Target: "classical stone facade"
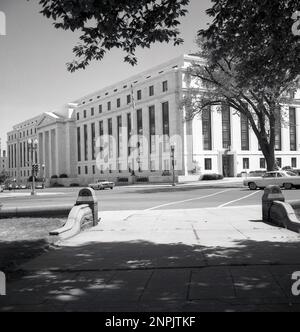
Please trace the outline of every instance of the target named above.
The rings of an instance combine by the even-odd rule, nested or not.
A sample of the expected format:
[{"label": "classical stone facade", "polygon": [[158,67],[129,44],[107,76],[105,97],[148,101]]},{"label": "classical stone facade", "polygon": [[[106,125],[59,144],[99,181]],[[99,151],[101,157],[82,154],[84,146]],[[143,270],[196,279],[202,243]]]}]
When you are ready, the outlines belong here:
[{"label": "classical stone facade", "polygon": [[[186,69],[193,61],[200,61],[197,57],[184,55],[140,74],[79,99],[57,111],[49,112],[15,126],[13,131],[8,134],[8,155],[10,175],[21,182],[25,182],[30,174],[31,160],[27,150],[27,138],[38,138],[38,149],[34,157],[34,161],[44,166],[44,175],[48,180],[65,175],[69,176],[68,184],[75,183],[86,184],[97,179],[125,180],[132,181],[132,175],[138,178],[153,181],[168,181],[172,167],[172,148],[175,148],[174,156],[176,175],[188,176],[192,174],[217,173],[227,176],[234,176],[243,171],[265,169],[266,165],[257,140],[246,119],[236,114],[232,109],[226,108],[222,112],[216,107],[187,122],[182,102],[183,97],[193,82],[189,79]],[[283,106],[287,118],[284,125],[278,128],[276,138],[277,154],[279,165],[300,168],[300,94],[298,90],[293,104]]]}]

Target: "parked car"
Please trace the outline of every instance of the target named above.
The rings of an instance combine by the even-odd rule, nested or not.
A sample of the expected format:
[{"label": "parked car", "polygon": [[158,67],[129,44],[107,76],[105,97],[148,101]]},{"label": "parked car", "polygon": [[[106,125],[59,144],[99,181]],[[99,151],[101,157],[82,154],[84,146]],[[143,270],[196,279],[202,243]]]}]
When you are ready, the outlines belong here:
[{"label": "parked car", "polygon": [[245,180],[244,181],[244,186],[248,186],[250,190],[255,190],[258,188],[263,189],[268,186],[271,185],[277,185],[281,187],[283,187],[288,190],[292,189],[294,187],[300,187],[300,176],[298,176],[294,173],[290,171],[275,171],[271,172],[267,172],[264,176],[255,178],[249,178]]},{"label": "parked car", "polygon": [[89,187],[95,190],[101,190],[110,189],[112,190],[114,188],[115,184],[114,182],[110,182],[106,180],[99,180],[95,183],[91,184],[89,184]]}]

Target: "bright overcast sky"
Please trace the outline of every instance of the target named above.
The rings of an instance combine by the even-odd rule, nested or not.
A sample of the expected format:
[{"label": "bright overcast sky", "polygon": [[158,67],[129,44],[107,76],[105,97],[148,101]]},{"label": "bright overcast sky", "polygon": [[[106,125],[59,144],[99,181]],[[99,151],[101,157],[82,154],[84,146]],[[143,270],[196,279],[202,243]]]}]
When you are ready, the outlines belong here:
[{"label": "bright overcast sky", "polygon": [[52,110],[92,92],[141,72],[184,53],[188,53],[196,50],[195,41],[197,30],[205,28],[209,20],[205,13],[206,9],[210,7],[210,0],[191,0],[188,10],[189,14],[182,20],[181,31],[185,41],[184,45],[175,47],[171,44],[167,45],[158,44],[147,50],[141,50],[137,53],[139,62],[138,66],[133,67],[123,62],[124,54],[118,51],[113,51],[101,62],[95,62],[84,71],[80,71],[73,74],[67,72],[65,64],[73,59],[72,48],[76,43],[78,35],[72,33],[54,29],[51,22],[39,14],[40,7],[37,0],[0,0],[0,11],[5,12],[7,23],[7,36],[0,36],[0,137],[2,141],[2,148],[6,148],[6,133],[11,130],[12,126],[29,118],[44,112]]}]

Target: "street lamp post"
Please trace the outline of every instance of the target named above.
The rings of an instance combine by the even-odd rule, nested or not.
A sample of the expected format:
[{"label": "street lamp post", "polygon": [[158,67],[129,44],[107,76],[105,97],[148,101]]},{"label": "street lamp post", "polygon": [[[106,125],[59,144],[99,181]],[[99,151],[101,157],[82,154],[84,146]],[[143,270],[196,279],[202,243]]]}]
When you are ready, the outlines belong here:
[{"label": "street lamp post", "polygon": [[176,186],[175,171],[175,145],[171,145],[171,154],[172,170],[173,179],[172,186],[174,187]]},{"label": "street lamp post", "polygon": [[31,196],[34,196],[35,194],[35,176],[34,163],[33,158],[34,160],[34,152],[37,150],[38,146],[38,141],[36,138],[35,140],[29,139],[27,143],[28,145],[28,149],[31,153],[31,165],[32,183],[32,187]]}]

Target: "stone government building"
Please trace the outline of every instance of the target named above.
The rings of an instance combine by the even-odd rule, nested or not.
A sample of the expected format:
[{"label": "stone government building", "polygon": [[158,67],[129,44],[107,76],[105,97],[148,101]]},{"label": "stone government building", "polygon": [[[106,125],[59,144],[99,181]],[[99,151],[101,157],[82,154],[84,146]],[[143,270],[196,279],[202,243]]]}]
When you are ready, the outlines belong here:
[{"label": "stone government building", "polygon": [[[171,145],[175,144],[175,161],[176,175],[188,177],[205,173],[216,173],[232,177],[243,171],[265,169],[266,165],[257,140],[246,119],[237,115],[229,107],[220,112],[215,107],[190,121],[185,121],[185,115],[181,105],[182,97],[189,87],[190,81],[186,76],[186,69],[192,61],[200,61],[196,56],[184,55],[175,59],[128,79],[86,96],[66,105],[62,109],[44,113],[14,126],[12,131],[7,134],[7,154],[9,175],[19,183],[26,183],[31,173],[31,152],[28,148],[28,139],[38,139],[38,147],[33,153],[33,162],[42,165],[40,177],[45,177],[48,184],[63,182],[66,186],[75,183],[85,185],[98,179],[110,179],[116,181],[121,178],[131,182],[133,173],[136,177],[147,179],[151,182],[171,181]],[[278,128],[276,138],[277,159],[280,166],[300,167],[300,91],[297,91],[293,105],[282,105],[287,111],[287,125]],[[69,179],[55,179],[63,175]],[[136,142],[132,145],[132,137],[136,137]],[[176,142],[172,142],[173,137],[177,138]],[[142,137],[146,139],[144,143]]]}]

